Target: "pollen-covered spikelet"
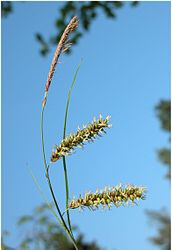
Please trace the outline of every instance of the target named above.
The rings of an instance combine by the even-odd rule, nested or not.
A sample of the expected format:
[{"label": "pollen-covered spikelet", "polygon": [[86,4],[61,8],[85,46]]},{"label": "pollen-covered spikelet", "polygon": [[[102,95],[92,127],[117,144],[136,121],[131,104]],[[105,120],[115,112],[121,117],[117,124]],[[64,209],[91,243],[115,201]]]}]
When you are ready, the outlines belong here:
[{"label": "pollen-covered spikelet", "polygon": [[124,187],[121,185],[118,186],[110,188],[106,188],[102,191],[97,190],[95,193],[88,192],[83,196],[80,195],[78,199],[74,199],[70,201],[69,208],[71,209],[82,208],[87,207],[91,209],[96,209],[101,205],[102,205],[103,209],[106,205],[109,209],[113,203],[116,207],[118,207],[125,204],[136,204],[136,201],[141,199],[144,200],[145,198],[145,194],[146,190],[144,187],[140,187],[132,185],[127,185]]},{"label": "pollen-covered spikelet", "polygon": [[83,129],[78,128],[77,132],[73,134],[72,133],[64,139],[62,141],[59,146],[55,146],[55,150],[52,152],[51,161],[52,162],[56,162],[60,157],[69,155],[69,154],[73,153],[76,147],[82,147],[84,146],[84,142],[88,141],[89,142],[93,142],[96,136],[101,136],[101,133],[105,133],[105,128],[109,128],[112,126],[108,124],[110,119],[110,116],[107,116],[104,120],[101,115],[100,115],[99,119],[94,118],[93,122],[88,124],[87,126],[83,126]]}]

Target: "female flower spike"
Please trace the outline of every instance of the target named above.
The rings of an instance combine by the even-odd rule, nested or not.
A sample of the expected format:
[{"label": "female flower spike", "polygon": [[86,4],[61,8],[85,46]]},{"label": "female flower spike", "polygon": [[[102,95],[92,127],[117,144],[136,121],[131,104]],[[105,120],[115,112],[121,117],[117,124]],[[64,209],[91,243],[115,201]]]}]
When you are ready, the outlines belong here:
[{"label": "female flower spike", "polygon": [[68,207],[72,209],[81,208],[87,207],[93,209],[97,209],[101,204],[104,208],[106,205],[109,209],[111,206],[111,204],[113,204],[117,207],[121,206],[122,205],[130,203],[132,204],[136,204],[135,200],[136,201],[141,199],[145,199],[145,193],[146,189],[143,187],[139,187],[132,185],[127,185],[126,187],[122,187],[122,185],[120,185],[115,187],[109,188],[105,188],[104,191],[100,191],[102,192],[97,191],[94,193],[90,193],[92,192],[87,193],[82,198],[81,194],[78,199],[73,199],[70,203]]},{"label": "female flower spike", "polygon": [[105,133],[105,128],[109,128],[112,126],[108,124],[110,119],[110,116],[107,116],[104,120],[101,115],[100,115],[99,119],[94,118],[93,122],[88,124],[87,126],[83,126],[83,129],[78,128],[77,132],[73,134],[72,133],[64,139],[62,141],[59,146],[55,146],[55,151],[52,152],[51,161],[51,162],[55,162],[60,158],[63,156],[66,156],[74,152],[75,148],[78,147],[82,147],[87,140],[89,142],[94,141],[94,140],[96,136],[101,136],[101,133]]}]

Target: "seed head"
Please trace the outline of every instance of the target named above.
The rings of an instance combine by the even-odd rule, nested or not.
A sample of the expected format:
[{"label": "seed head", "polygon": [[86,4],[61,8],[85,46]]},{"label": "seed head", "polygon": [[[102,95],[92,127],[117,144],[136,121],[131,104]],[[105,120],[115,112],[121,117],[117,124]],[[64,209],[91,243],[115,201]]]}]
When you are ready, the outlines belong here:
[{"label": "seed head", "polygon": [[109,128],[112,126],[108,124],[110,119],[110,116],[107,116],[104,120],[101,115],[100,115],[99,119],[94,118],[93,122],[88,124],[87,126],[83,126],[83,129],[78,128],[77,132],[73,134],[72,133],[64,139],[62,141],[59,146],[55,146],[55,150],[52,152],[51,161],[51,162],[55,162],[60,158],[63,156],[66,156],[74,152],[76,147],[82,147],[84,146],[84,142],[88,141],[89,142],[93,142],[96,137],[97,136],[101,136],[102,133],[105,133],[105,128]]},{"label": "seed head", "polygon": [[104,208],[106,205],[109,209],[113,204],[117,207],[118,207],[125,204],[136,204],[136,201],[141,199],[143,200],[145,199],[145,195],[146,189],[143,187],[139,187],[132,185],[127,185],[124,187],[121,185],[118,186],[110,188],[106,188],[102,191],[97,190],[95,193],[88,192],[83,196],[80,195],[78,199],[72,199],[69,205],[69,208],[73,209],[86,207],[91,209],[93,210],[97,209],[100,205]]}]

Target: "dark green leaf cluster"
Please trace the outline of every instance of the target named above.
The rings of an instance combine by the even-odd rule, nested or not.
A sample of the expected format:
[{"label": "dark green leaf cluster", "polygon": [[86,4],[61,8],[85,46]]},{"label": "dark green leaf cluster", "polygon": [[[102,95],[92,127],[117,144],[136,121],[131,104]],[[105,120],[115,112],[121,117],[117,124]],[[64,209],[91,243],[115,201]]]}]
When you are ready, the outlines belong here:
[{"label": "dark green leaf cluster", "polygon": [[[161,249],[166,250],[170,250],[171,248],[171,224],[170,215],[165,211],[164,210],[160,211],[154,211],[149,210],[147,213],[153,225],[157,226],[157,233],[154,237],[149,238],[152,243],[160,247]],[[170,132],[171,128],[171,104],[169,100],[163,100],[159,102],[159,104],[155,107],[156,111],[158,118],[159,118],[162,129],[166,131],[166,132]],[[166,176],[170,181],[171,177],[171,156],[170,149],[168,148],[163,148],[159,150],[158,151],[158,156],[161,162],[164,164],[168,166],[168,171],[166,175]]]},{"label": "dark green leaf cluster", "polygon": [[36,40],[40,43],[41,47],[40,49],[40,53],[44,56],[49,52],[49,46],[48,45],[43,38],[42,35],[41,35],[38,33],[36,33],[35,38],[36,36]]},{"label": "dark green leaf cluster", "polygon": [[[70,41],[73,44],[77,44],[80,38],[83,36],[84,32],[89,30],[94,19],[95,20],[99,14],[100,11],[104,13],[104,15],[108,18],[115,19],[116,17],[116,13],[119,8],[123,7],[124,3],[123,1],[66,1],[68,2],[64,2],[64,4],[60,10],[60,16],[57,20],[56,18],[55,24],[57,29],[57,33],[53,36],[51,37],[49,41],[46,42],[42,35],[38,33],[36,37],[41,46],[41,47],[40,51],[42,55],[46,55],[49,50],[50,45],[56,45],[59,41],[62,34],[69,20],[70,19],[75,15],[77,15],[80,23],[79,28],[72,33]],[[132,1],[130,6],[136,6],[138,3],[138,1]],[[68,50],[67,53],[70,53],[71,50]]]},{"label": "dark green leaf cluster", "polygon": [[[74,32],[72,34],[70,42],[73,44],[77,44],[80,38],[83,36],[84,32],[89,30],[94,19],[96,19],[100,11],[104,13],[107,18],[116,19],[116,13],[119,8],[123,7],[124,3],[123,1],[66,1],[63,5],[60,10],[60,17],[55,20],[55,25],[57,30],[56,34],[50,37],[49,41],[46,41],[42,34],[36,32],[35,39],[39,42],[40,46],[40,51],[41,55],[46,56],[50,50],[50,46],[58,44],[61,36],[70,19],[75,15],[77,15],[79,19],[80,23],[80,28]],[[3,1],[1,4],[1,9],[2,17],[8,16],[13,10],[13,3],[9,1]],[[138,1],[131,1],[130,4],[132,7],[137,6]],[[70,53],[72,51],[67,49],[66,53]]]},{"label": "dark green leaf cluster", "polygon": [[6,17],[11,13],[13,9],[12,6],[12,2],[8,1],[2,1],[1,4],[1,15],[2,17]]},{"label": "dark green leaf cluster", "polygon": [[152,237],[150,237],[151,242],[158,246],[159,246],[164,250],[170,250],[171,248],[171,239],[170,241],[171,235],[171,228],[170,217],[167,213],[167,212],[163,210],[159,212],[155,211],[147,211],[147,215],[150,217],[152,224],[154,224],[158,229],[158,233],[156,236]]},{"label": "dark green leaf cluster", "polygon": [[171,130],[171,105],[170,101],[162,100],[156,107],[156,112],[161,124],[162,129],[163,129],[168,132],[172,131]]},{"label": "dark green leaf cluster", "polygon": [[161,162],[167,166],[168,168],[168,172],[165,177],[169,179],[171,179],[171,154],[170,149],[166,148],[164,148],[159,150],[158,151],[158,156]]},{"label": "dark green leaf cluster", "polygon": [[[165,131],[170,133],[171,129],[171,104],[169,100],[163,100],[159,102],[159,103],[156,107],[156,113],[160,121],[161,127]],[[166,175],[167,178],[171,178],[171,155],[170,148],[163,148],[159,150],[158,151],[158,156],[160,160],[163,164],[167,165],[168,169],[168,173]]]}]

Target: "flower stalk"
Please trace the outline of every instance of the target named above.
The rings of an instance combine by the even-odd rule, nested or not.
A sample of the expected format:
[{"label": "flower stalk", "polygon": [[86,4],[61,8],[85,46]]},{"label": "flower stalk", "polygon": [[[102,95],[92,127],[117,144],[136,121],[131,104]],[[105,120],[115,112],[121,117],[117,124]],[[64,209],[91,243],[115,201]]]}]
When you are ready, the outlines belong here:
[{"label": "flower stalk", "polygon": [[[66,132],[68,112],[69,105],[71,92],[77,76],[80,66],[80,64],[78,67],[72,82],[68,95],[65,114],[64,123],[63,138],[59,146],[55,146],[51,156],[51,161],[49,165],[47,163],[45,151],[44,140],[43,122],[44,120],[44,111],[47,99],[48,93],[51,83],[55,69],[57,63],[60,55],[64,52],[70,48],[71,44],[67,40],[70,33],[76,28],[78,24],[78,20],[76,16],[74,16],[64,31],[57,47],[52,61],[47,80],[45,86],[45,91],[44,98],[42,103],[41,122],[41,130],[42,150],[44,163],[45,173],[48,184],[58,215],[54,213],[60,224],[65,230],[71,240],[72,243],[76,250],[78,249],[75,239],[72,232],[72,228],[70,220],[70,215],[69,213],[70,209],[82,208],[86,207],[93,210],[98,209],[100,205],[104,208],[106,205],[109,209],[113,204],[117,207],[127,204],[136,204],[136,200],[145,199],[145,195],[146,189],[143,187],[139,187],[132,185],[127,185],[124,187],[121,185],[114,187],[110,188],[106,188],[102,191],[97,190],[95,193],[88,192],[83,196],[80,195],[78,199],[73,199],[69,204],[69,189],[66,160],[65,157],[75,152],[76,148],[80,147],[82,148],[85,144],[85,142],[93,142],[96,138],[104,133],[106,133],[105,129],[112,127],[109,123],[110,119],[110,116],[107,116],[104,120],[101,114],[98,119],[94,118],[92,122],[80,129],[79,126],[76,132],[66,136]],[[61,211],[54,192],[49,173],[50,164],[55,162],[62,158],[63,160],[63,164],[65,184],[66,194],[66,205],[67,223],[64,218],[64,214]]]},{"label": "flower stalk", "polygon": [[74,16],[64,31],[58,45],[53,58],[48,76],[45,86],[45,91],[44,98],[42,103],[41,120],[41,132],[42,150],[44,162],[45,173],[50,191],[56,208],[59,215],[58,220],[70,238],[76,250],[78,250],[78,248],[76,244],[76,242],[73,236],[71,227],[69,224],[70,230],[67,226],[60,209],[55,196],[51,182],[49,174],[49,165],[47,165],[44,142],[43,123],[44,111],[47,99],[49,87],[50,87],[52,79],[58,59],[61,53],[64,52],[69,49],[71,44],[67,45],[67,39],[69,34],[77,27],[78,23],[77,17],[75,16]]}]

